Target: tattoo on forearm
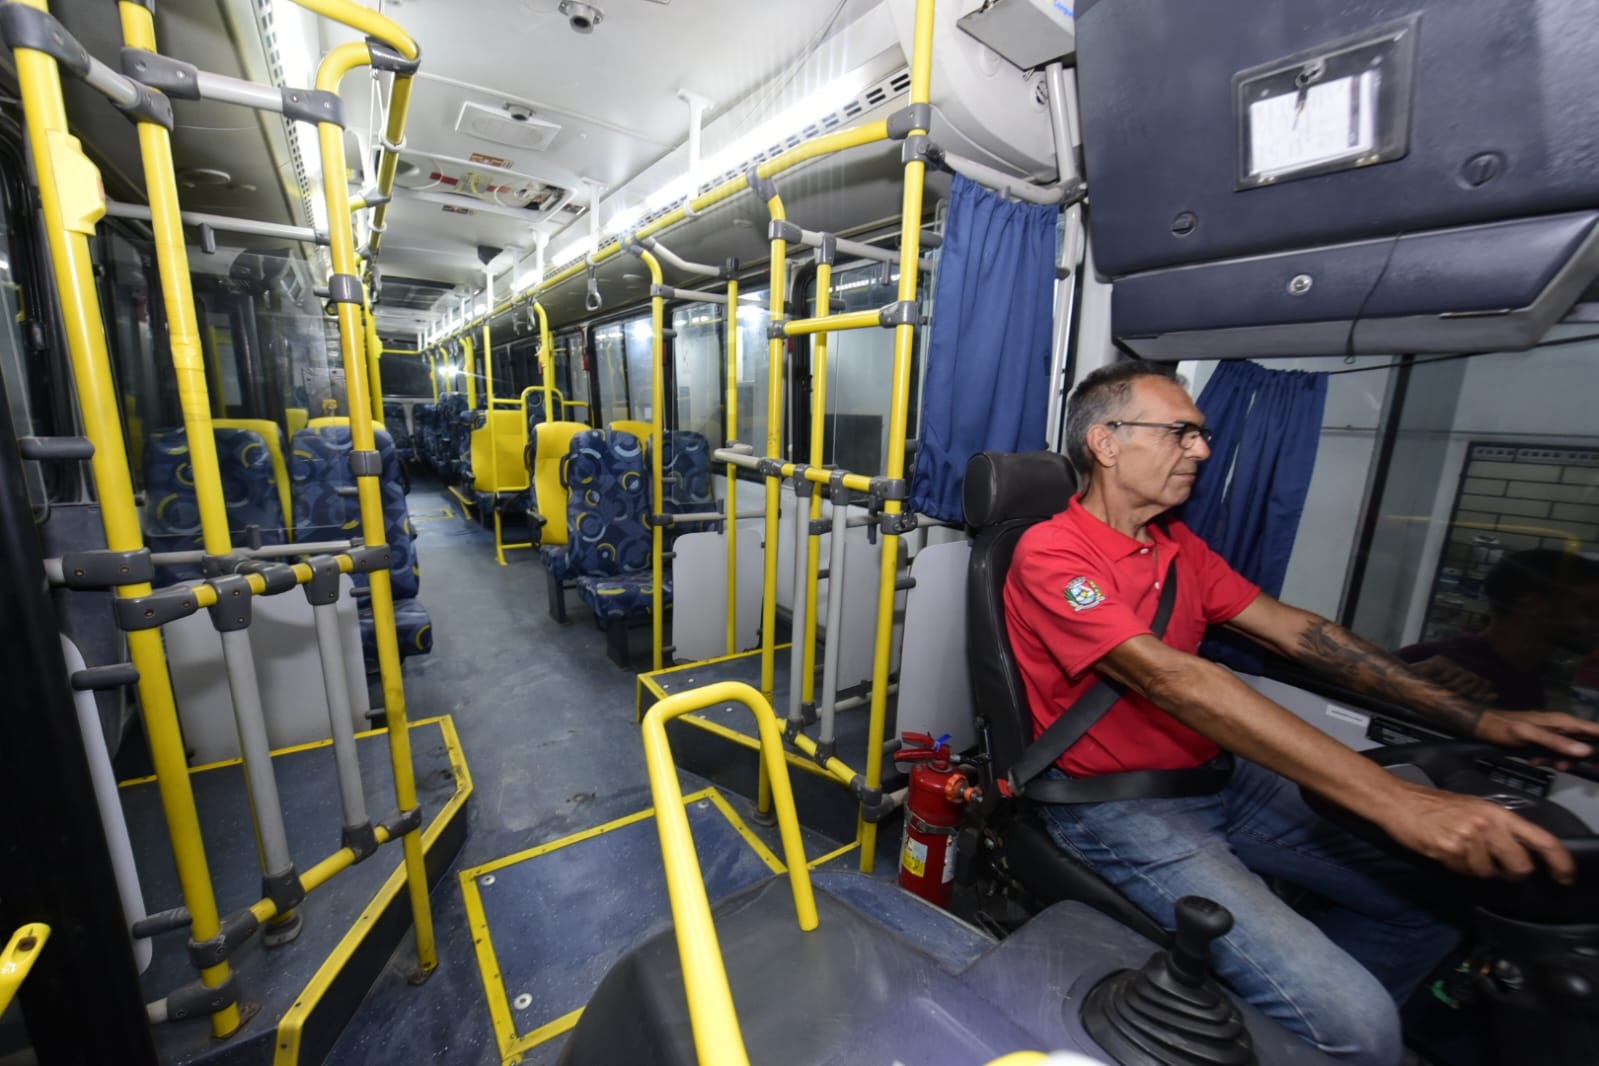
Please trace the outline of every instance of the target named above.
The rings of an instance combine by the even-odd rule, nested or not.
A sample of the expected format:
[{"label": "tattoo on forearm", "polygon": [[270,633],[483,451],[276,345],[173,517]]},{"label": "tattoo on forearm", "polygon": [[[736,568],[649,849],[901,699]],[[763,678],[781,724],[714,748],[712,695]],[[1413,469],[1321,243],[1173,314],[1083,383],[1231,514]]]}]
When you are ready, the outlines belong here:
[{"label": "tattoo on forearm", "polygon": [[1303,661],[1333,681],[1355,691],[1388,699],[1414,708],[1446,727],[1471,736],[1486,708],[1418,677],[1397,657],[1341,627],[1323,619],[1310,624],[1301,635],[1299,647]]}]

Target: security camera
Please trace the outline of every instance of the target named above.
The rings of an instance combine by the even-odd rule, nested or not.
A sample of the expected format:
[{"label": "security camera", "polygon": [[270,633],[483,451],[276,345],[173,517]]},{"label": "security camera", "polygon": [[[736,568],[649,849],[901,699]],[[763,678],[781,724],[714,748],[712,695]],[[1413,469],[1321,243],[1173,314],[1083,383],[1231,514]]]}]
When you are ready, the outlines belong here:
[{"label": "security camera", "polygon": [[563,0],[559,5],[559,12],[567,17],[572,30],[580,34],[589,34],[600,24],[604,16],[603,11],[596,6],[576,0]]}]

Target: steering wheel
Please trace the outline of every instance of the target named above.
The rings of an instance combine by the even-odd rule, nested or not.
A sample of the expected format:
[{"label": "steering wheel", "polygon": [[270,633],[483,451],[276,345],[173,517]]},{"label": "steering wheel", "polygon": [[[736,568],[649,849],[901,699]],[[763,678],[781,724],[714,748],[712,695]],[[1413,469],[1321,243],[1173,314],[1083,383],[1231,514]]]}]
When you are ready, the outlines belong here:
[{"label": "steering wheel", "polygon": [[[1466,880],[1474,902],[1493,913],[1543,924],[1575,924],[1599,922],[1599,833],[1579,815],[1556,800],[1527,791],[1513,782],[1527,780],[1527,768],[1510,762],[1514,757],[1548,753],[1508,749],[1480,742],[1441,740],[1370,749],[1362,754],[1407,780],[1462,795],[1476,796],[1504,807],[1554,835],[1570,850],[1578,869],[1574,885],[1558,885],[1539,861],[1535,874],[1520,882],[1472,878]],[[1402,849],[1376,825],[1308,791],[1303,792],[1306,802],[1327,820],[1388,851],[1400,852],[1422,863],[1430,862]]]}]

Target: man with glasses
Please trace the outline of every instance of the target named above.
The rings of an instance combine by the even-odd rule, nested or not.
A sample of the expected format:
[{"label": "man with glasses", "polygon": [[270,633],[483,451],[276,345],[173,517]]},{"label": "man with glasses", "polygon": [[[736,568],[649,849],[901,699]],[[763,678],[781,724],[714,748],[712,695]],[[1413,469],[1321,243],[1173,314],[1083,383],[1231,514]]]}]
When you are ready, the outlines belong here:
[{"label": "man with glasses", "polygon": [[[1214,899],[1231,909],[1236,925],[1212,949],[1217,971],[1244,999],[1324,1052],[1353,1063],[1394,1066],[1402,1055],[1397,1006],[1456,944],[1458,931],[1435,913],[1440,893],[1417,869],[1323,822],[1302,802],[1301,785],[1379,825],[1401,844],[1460,873],[1516,879],[1532,873],[1535,857],[1562,882],[1573,877],[1573,858],[1554,836],[1494,804],[1409,784],[1346,748],[1196,652],[1208,625],[1226,625],[1349,688],[1408,705],[1455,732],[1510,746],[1537,744],[1573,759],[1589,758],[1599,726],[1562,714],[1493,712],[1416,676],[1398,659],[1322,617],[1281,603],[1242,577],[1169,512],[1188,500],[1212,433],[1170,366],[1133,361],[1090,373],[1071,395],[1067,421],[1068,454],[1084,487],[1066,511],[1026,532],[1017,547],[1005,590],[1007,625],[1039,735],[1107,679],[1116,688],[1109,708],[1045,775],[1137,796],[1043,806],[1049,832],[1165,927],[1173,927],[1175,900],[1190,893]],[[1311,919],[1272,893],[1263,875],[1309,889],[1328,902]],[[1151,629],[1165,591],[1170,604],[1162,638]]]}]

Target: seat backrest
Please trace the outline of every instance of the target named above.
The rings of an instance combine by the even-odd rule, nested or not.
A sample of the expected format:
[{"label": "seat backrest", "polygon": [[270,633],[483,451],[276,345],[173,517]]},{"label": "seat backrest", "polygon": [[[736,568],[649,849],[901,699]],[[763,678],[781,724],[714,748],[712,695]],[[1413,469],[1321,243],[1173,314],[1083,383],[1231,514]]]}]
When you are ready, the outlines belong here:
[{"label": "seat backrest", "polygon": [[565,546],[569,540],[568,515],[568,487],[562,475],[574,438],[590,429],[583,423],[556,421],[540,423],[536,428],[531,452],[533,500],[534,511],[545,520],[540,536],[540,544],[546,546]]},{"label": "seat backrest", "polygon": [[413,454],[413,433],[407,417],[407,405],[395,400],[385,400],[383,404],[384,424],[389,431],[402,458],[410,458]]},{"label": "seat backrest", "polygon": [[[239,419],[213,418],[212,425],[219,429],[232,429],[252,431],[259,435],[268,451],[281,508],[285,520],[292,516],[291,484],[285,456],[283,430],[273,421],[266,419]],[[292,527],[289,531],[292,537]]]},{"label": "seat backrest", "polygon": [[1032,717],[1018,664],[1009,640],[1004,609],[1004,587],[1016,546],[1028,528],[1066,509],[1076,489],[1076,478],[1066,457],[1054,452],[1011,454],[984,452],[972,457],[967,466],[964,488],[965,519],[975,534],[968,569],[968,662],[979,735],[983,737],[996,776],[1003,777],[1033,739]]},{"label": "seat backrest", "polygon": [[611,433],[624,433],[632,435],[642,441],[647,441],[652,439],[654,427],[652,423],[646,421],[631,419],[612,421],[607,428]]},{"label": "seat backrest", "polygon": [[[294,436],[290,467],[294,493],[296,542],[351,539],[361,536],[360,504],[357,495],[340,493],[340,489],[353,489],[357,482],[350,470],[351,432],[347,425],[332,424],[306,428]],[[399,458],[388,432],[374,429],[375,441],[381,462],[380,476],[386,542],[392,549],[391,578],[395,600],[414,598],[419,592],[420,572],[414,543],[415,531],[409,519]],[[353,576],[356,587],[366,587],[366,574]]]},{"label": "seat backrest", "polygon": [[568,557],[575,575],[611,577],[648,570],[651,565],[652,536],[646,519],[649,503],[649,482],[641,440],[633,434],[614,430],[607,434],[590,429],[573,438],[567,461],[569,548]]},{"label": "seat backrest", "polygon": [[[253,429],[220,427],[214,429],[217,455],[231,539],[236,546],[245,544],[248,527],[257,526],[262,544],[285,544],[287,531],[269,439]],[[146,531],[152,551],[197,551],[205,547],[186,429],[180,427],[151,433],[145,447]],[[201,577],[198,566],[161,567],[162,583]]]},{"label": "seat backrest", "polygon": [[[665,494],[662,511],[668,514],[704,513],[717,510],[717,502],[713,485],[709,442],[703,434],[691,431],[670,431],[663,435]],[[680,532],[704,529],[702,524],[692,523],[674,528]]]},{"label": "seat backrest", "polygon": [[[527,424],[520,409],[495,409],[485,415],[484,424],[471,432],[471,465],[474,477],[474,488],[480,492],[520,492],[529,488],[529,473],[525,460],[525,451],[528,445]],[[489,419],[493,420],[492,443]],[[490,456],[497,452],[497,461]]]}]

